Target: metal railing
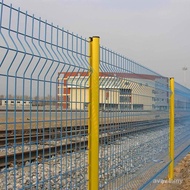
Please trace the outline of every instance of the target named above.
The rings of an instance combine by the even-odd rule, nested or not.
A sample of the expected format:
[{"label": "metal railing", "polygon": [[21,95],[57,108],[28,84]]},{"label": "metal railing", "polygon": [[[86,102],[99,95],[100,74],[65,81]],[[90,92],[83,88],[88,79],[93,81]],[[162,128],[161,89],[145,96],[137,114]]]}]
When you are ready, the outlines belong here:
[{"label": "metal railing", "polygon": [[[41,19],[8,5],[1,1],[0,6],[0,81],[1,85],[0,102],[0,189],[94,189],[153,189],[157,184],[153,180],[167,176],[167,171],[170,167],[169,179],[173,180],[173,167],[188,150],[190,144],[189,140],[190,90],[176,83],[173,90],[170,84],[171,80],[152,71],[135,62],[100,45],[100,38],[95,36],[89,39],[83,38]],[[175,115],[172,110],[175,104]],[[175,148],[174,145],[174,131],[175,133]],[[171,99],[175,92],[175,98]]]}]

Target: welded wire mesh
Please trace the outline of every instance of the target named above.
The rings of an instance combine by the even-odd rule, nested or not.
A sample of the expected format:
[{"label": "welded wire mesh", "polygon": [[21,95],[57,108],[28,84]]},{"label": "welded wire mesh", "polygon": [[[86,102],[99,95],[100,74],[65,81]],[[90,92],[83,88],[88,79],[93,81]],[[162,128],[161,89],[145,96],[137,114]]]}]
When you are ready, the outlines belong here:
[{"label": "welded wire mesh", "polygon": [[100,169],[99,173],[100,177],[100,189],[138,189],[160,170],[166,164],[170,161],[167,159],[168,147],[168,109],[169,107],[168,102],[169,96],[168,79],[122,56],[103,47],[99,48],[101,53],[100,68],[100,137],[101,139],[99,155],[100,159],[99,163]]},{"label": "welded wire mesh", "polygon": [[[90,180],[86,173],[89,168],[88,154],[94,147],[89,150],[87,148],[89,137],[88,131],[89,111],[89,79],[93,70],[89,65],[89,41],[53,24],[8,5],[0,1],[0,83],[1,87],[0,96],[0,143],[0,189],[86,189]],[[104,47],[100,47],[99,104],[99,189],[133,189],[146,188],[150,189],[156,186],[154,179],[159,179],[165,175],[170,161],[168,157],[169,115],[169,101],[171,93],[169,89],[168,79],[129,59]],[[189,141],[190,90],[176,83],[175,88],[175,144],[176,162],[188,151]]]},{"label": "welded wire mesh", "polygon": [[185,154],[187,154],[190,149],[190,126],[189,128],[190,122],[190,90],[183,86],[177,83],[175,83],[175,134],[178,134],[176,135],[175,136],[175,164],[176,164],[183,158]]},{"label": "welded wire mesh", "polygon": [[[1,142],[0,147],[0,189],[87,189],[87,154],[86,150],[87,144],[87,113],[84,107],[88,104],[87,93],[84,89],[86,89],[88,84],[88,73],[89,67],[88,44],[87,40],[48,22],[8,5],[1,1],[0,4],[0,84],[1,88],[0,123]],[[76,73],[84,73],[86,79],[84,82],[84,77]]]},{"label": "welded wire mesh", "polygon": [[[190,134],[190,127],[189,129],[190,122],[190,118],[189,120],[190,114],[190,90],[183,86],[177,83],[175,83],[175,88],[174,92],[175,98],[175,128],[175,142],[174,151],[175,155],[174,158],[175,168],[179,162],[189,153],[190,149],[190,142],[189,138]],[[162,184],[166,184],[166,188],[171,189],[174,187],[179,186],[180,189],[180,185],[183,181],[182,175],[178,175],[176,168],[175,170],[174,168],[174,179],[169,181],[168,176],[168,165],[165,166],[167,167],[165,167],[159,171],[156,175],[149,179],[149,183],[146,183],[142,186],[140,187],[147,189],[155,189],[158,185],[158,189],[163,188]]]}]

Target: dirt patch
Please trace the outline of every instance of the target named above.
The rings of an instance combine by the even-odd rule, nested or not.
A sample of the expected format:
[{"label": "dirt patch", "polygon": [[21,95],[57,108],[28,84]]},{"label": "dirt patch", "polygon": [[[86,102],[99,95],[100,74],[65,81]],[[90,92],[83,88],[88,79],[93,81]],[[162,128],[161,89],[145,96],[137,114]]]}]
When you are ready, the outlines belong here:
[{"label": "dirt patch", "polygon": [[190,188],[190,153],[188,153],[178,164],[175,168],[174,171],[174,179],[173,181],[169,181],[167,178],[163,180],[157,182],[161,184],[154,190],[189,190]]}]

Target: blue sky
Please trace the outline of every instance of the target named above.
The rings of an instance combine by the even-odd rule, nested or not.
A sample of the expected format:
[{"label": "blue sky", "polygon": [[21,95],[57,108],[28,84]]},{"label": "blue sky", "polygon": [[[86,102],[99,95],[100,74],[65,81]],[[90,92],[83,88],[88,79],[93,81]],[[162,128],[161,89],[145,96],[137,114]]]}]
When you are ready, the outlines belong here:
[{"label": "blue sky", "polygon": [[[190,0],[4,0],[5,3],[12,3],[14,7],[21,7],[21,10],[25,11],[27,10],[30,14],[34,13],[36,17],[42,17],[43,20],[47,19],[48,21],[65,28],[86,38],[95,35],[99,35],[101,38],[101,45],[105,46],[163,75],[170,77],[175,77],[176,81],[190,88],[190,23]],[[184,74],[182,69],[185,65],[188,69],[186,72],[186,79],[184,82]]]}]

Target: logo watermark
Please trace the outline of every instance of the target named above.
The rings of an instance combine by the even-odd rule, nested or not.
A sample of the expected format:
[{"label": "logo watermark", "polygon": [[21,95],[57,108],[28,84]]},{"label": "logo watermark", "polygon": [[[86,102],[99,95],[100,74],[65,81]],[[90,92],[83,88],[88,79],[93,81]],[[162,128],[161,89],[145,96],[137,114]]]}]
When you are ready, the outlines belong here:
[{"label": "logo watermark", "polygon": [[169,180],[159,179],[155,179],[154,178],[153,183],[166,184],[182,184],[183,180],[184,179],[179,179]]}]

